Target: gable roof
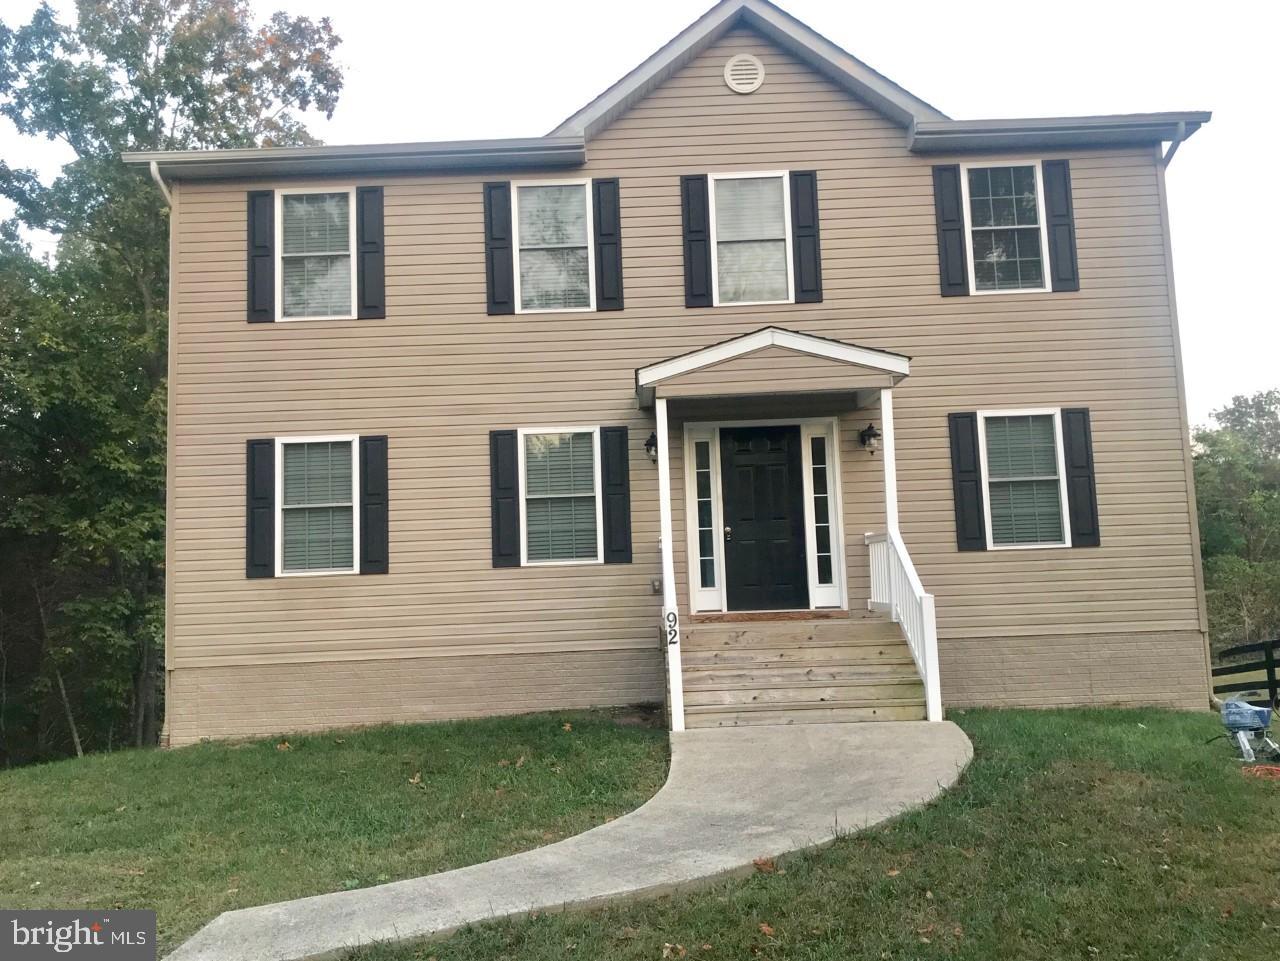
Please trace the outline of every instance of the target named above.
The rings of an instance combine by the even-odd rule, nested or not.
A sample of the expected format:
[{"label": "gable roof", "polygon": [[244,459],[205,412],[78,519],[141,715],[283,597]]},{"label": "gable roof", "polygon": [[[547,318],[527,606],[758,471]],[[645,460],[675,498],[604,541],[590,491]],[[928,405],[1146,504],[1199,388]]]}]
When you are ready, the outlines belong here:
[{"label": "gable roof", "polygon": [[904,128],[921,121],[947,121],[947,116],[766,0],[722,0],[700,18],[579,111],[557,126],[548,136],[581,136],[588,140],[737,25],[747,25],[806,62]]},{"label": "gable roof", "polygon": [[889,374],[895,382],[910,374],[910,358],[903,354],[851,344],[847,342],[772,326],[768,327],[636,369],[635,376],[638,399],[643,407],[651,404],[656,386],[666,380],[708,368],[769,347],[780,347],[800,354],[829,359],[849,365]]},{"label": "gable roof", "polygon": [[954,121],[766,0],[722,0],[689,27],[545,137],[499,140],[274,148],[126,152],[121,156],[125,164],[150,168],[154,179],[200,180],[237,177],[312,176],[425,171],[545,169],[581,167],[590,152],[587,141],[737,25],[748,26],[808,64],[906,130],[905,148],[915,153],[1029,150],[1045,148],[1141,145],[1172,142],[1166,161],[1180,143],[1210,119],[1208,111],[1056,118]]}]

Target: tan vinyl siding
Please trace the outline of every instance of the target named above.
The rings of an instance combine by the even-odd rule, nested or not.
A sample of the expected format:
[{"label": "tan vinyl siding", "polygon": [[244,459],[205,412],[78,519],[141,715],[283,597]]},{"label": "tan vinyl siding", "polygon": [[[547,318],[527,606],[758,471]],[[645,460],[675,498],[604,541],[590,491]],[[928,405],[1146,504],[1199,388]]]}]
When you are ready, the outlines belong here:
[{"label": "tan vinyl siding", "polygon": [[[177,672],[170,704],[178,729],[199,676],[248,677],[320,670],[306,665],[340,660],[353,679],[381,678],[384,665],[480,658],[523,658],[553,688],[566,657],[650,658],[657,691],[658,523],[656,472],[641,449],[654,420],[635,406],[634,369],[772,324],[913,356],[911,376],[895,389],[902,530],[927,588],[936,593],[944,655],[963,639],[1197,631],[1201,615],[1157,169],[1150,149],[1054,151],[1071,162],[1082,290],[1078,293],[940,298],[930,165],[940,161],[907,154],[903,132],[758,36],[735,30],[591,142],[584,176],[620,177],[626,311],[486,316],[481,184],[495,174],[360,178],[385,185],[387,319],[254,324],[245,323],[245,192],[281,183],[184,183],[175,230],[170,512],[170,670]],[[1102,543],[1098,549],[956,553],[945,415],[953,410],[1084,405],[1092,411]],[[244,573],[244,443],[247,438],[320,433],[386,433],[390,439],[390,574],[246,580]],[[495,570],[490,564],[488,432],[494,428],[625,425],[630,428],[634,564]],[[685,309],[678,178],[680,174],[789,169],[818,170],[825,301],[821,304]],[[866,416],[840,407],[851,604],[865,600],[867,561],[860,534],[884,522],[879,463],[856,446]],[[724,87],[722,63],[736,51],[760,55],[769,75],[759,92],[741,97]],[[359,717],[435,716],[430,686],[411,711],[372,687]],[[673,449],[680,591],[687,588],[679,448]],[[632,699],[636,687],[595,673],[597,702]],[[202,713],[199,733],[235,727],[213,715],[249,709],[228,699]],[[258,713],[293,703],[264,689]]]}]

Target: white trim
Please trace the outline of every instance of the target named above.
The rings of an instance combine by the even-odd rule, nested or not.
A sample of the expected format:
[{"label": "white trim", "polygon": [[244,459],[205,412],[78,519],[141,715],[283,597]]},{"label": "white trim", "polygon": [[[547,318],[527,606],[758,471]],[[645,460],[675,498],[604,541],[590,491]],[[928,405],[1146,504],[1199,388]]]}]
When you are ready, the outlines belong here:
[{"label": "white trim", "polygon": [[[601,473],[600,426],[587,426],[521,428],[517,429],[520,523],[521,567],[546,567],[603,564],[603,532]],[[589,433],[593,435],[593,472],[596,522],[596,557],[564,560],[530,561],[527,554],[527,526],[525,460],[525,438],[530,435]]]},{"label": "white trim", "polygon": [[[340,435],[311,435],[274,437],[274,533],[275,577],[296,577],[358,574],[360,567],[360,512],[359,435],[344,434]],[[353,561],[351,569],[334,569],[299,571],[285,571],[283,565],[283,483],[284,461],[283,450],[285,446],[314,443],[345,443],[350,444],[352,460],[352,515]],[[300,507],[326,505],[295,505]]]},{"label": "white trim", "polygon": [[885,513],[887,530],[899,532],[899,511],[896,466],[896,442],[894,429],[892,389],[882,387],[880,394],[882,447],[884,479]]},{"label": "white trim", "polygon": [[[274,318],[276,322],[320,321],[348,321],[357,319],[358,280],[357,263],[357,212],[355,187],[338,185],[331,188],[287,188],[274,190],[274,234],[275,238],[273,254],[274,289]],[[283,260],[284,256],[283,213],[283,196],[288,195],[318,195],[347,193],[349,226],[348,249],[350,273],[351,310],[348,315],[329,315],[294,317],[284,317],[283,300]]]},{"label": "white trim", "polygon": [[[724,561],[721,536],[724,526],[722,507],[719,453],[719,431],[714,425],[689,424],[684,427],[684,481],[686,494],[687,564],[692,612],[724,611]],[[701,585],[699,530],[697,512],[696,469],[695,445],[701,441],[709,444],[709,463],[711,479],[712,523],[713,538],[712,553],[715,570],[715,586],[707,588]]]},{"label": "white trim", "polygon": [[768,327],[758,331],[678,357],[641,368],[637,371],[637,386],[642,387],[653,385],[663,380],[707,367],[771,346],[778,346],[809,355],[823,357],[904,377],[910,373],[910,359],[904,356],[849,344],[775,327]]},{"label": "white trim", "polygon": [[[1002,158],[998,161],[960,163],[960,172],[968,283],[970,295],[980,296],[1047,293],[1051,292],[1051,282],[1042,171],[1043,160],[1038,158]],[[1036,183],[1038,226],[1040,230],[1040,240],[1043,286],[1039,288],[1026,288],[987,290],[978,290],[976,286],[975,262],[969,193],[968,170],[976,169],[1011,168],[1021,166],[1033,166]]]},{"label": "white trim", "polygon": [[[806,555],[810,609],[847,609],[847,567],[843,538],[842,474],[839,453],[840,430],[837,417],[801,424],[803,488],[806,538]],[[829,536],[831,541],[832,584],[824,585],[818,584],[816,515],[814,500],[812,450],[811,441],[815,436],[825,439]]]},{"label": "white trim", "polygon": [[[511,194],[513,273],[516,313],[558,313],[591,312],[596,311],[593,192],[590,179],[515,180],[511,184]],[[586,244],[588,264],[589,305],[584,307],[525,308],[522,303],[522,293],[520,265],[519,210],[519,192],[521,188],[536,187],[553,187],[558,186],[580,186],[584,188],[585,207]]]},{"label": "white trim", "polygon": [[[724,548],[723,484],[720,466],[720,431],[724,428],[747,427],[794,426],[800,430],[805,532],[805,553],[810,610],[827,609],[848,610],[847,567],[845,541],[839,418],[831,417],[763,418],[740,420],[689,422],[684,425],[684,436],[687,567],[691,613],[728,613]],[[701,588],[698,566],[697,523],[693,443],[711,438],[713,520],[717,534],[714,544],[717,581],[715,589]],[[833,585],[818,586],[816,574],[816,535],[813,504],[811,451],[808,439],[815,435],[827,437],[829,511],[831,518]],[[665,398],[658,398],[656,404],[665,404]]]},{"label": "white trim", "polygon": [[655,405],[656,431],[658,439],[658,478],[660,517],[660,543],[663,605],[661,625],[661,636],[665,647],[671,727],[672,732],[684,731],[685,726],[678,601],[675,581],[669,443],[669,430],[666,399],[659,399]]},{"label": "white trim", "polygon": [[[976,412],[981,472],[986,543],[988,551],[1071,548],[1070,518],[1067,489],[1065,481],[1065,460],[1060,408],[1028,408],[1030,409],[980,410]],[[990,500],[990,482],[988,470],[985,425],[985,420],[990,417],[1027,417],[1031,416],[1052,416],[1054,425],[1061,523],[1064,539],[1060,542],[997,545],[993,542]]]},{"label": "white trim", "polygon": [[[754,171],[708,174],[708,207],[710,246],[710,264],[712,284],[713,306],[744,307],[748,306],[790,304],[794,303],[793,239],[792,233],[790,193],[790,171]],[[715,191],[719,180],[768,179],[778,178],[782,184],[782,198],[784,218],[785,268],[787,295],[785,299],[756,301],[722,301],[719,290],[718,261],[718,244]]]}]

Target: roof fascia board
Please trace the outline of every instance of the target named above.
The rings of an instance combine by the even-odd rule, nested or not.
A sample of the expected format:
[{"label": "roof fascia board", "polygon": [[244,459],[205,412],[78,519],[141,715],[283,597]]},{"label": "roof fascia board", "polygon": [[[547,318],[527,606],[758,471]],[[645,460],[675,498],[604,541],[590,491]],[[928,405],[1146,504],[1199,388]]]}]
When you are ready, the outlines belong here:
[{"label": "roof fascia board", "polygon": [[947,120],[945,114],[901,88],[779,8],[762,0],[723,0],[581,110],[559,125],[549,136],[576,135],[591,138],[741,21],[790,51],[906,128],[920,120]]},{"label": "roof fascia board", "polygon": [[1211,118],[1211,113],[1201,111],[1150,114],[1051,118],[916,122],[909,136],[909,149],[917,153],[934,153],[969,150],[1116,145],[1141,145],[1171,141],[1183,130],[1188,137]]},{"label": "roof fascia board", "polygon": [[909,374],[909,357],[772,327],[769,327],[737,338],[639,369],[636,373],[637,386],[643,388],[652,386],[663,380],[708,367],[772,346],[778,346],[809,355],[823,357],[904,377]]},{"label": "roof fascia board", "polygon": [[174,179],[209,179],[226,177],[307,175],[426,170],[549,167],[573,167],[585,164],[586,150],[582,138],[564,137],[451,142],[214,150],[125,152],[121,159],[128,165],[150,166],[154,162],[164,176]]}]

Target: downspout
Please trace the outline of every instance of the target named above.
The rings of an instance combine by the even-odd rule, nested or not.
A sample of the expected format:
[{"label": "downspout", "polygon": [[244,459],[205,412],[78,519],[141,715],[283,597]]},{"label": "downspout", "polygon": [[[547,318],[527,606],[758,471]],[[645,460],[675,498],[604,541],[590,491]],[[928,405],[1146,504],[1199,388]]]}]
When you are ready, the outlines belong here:
[{"label": "downspout", "polygon": [[172,198],[168,187],[160,173],[158,164],[156,160],[151,160],[149,166],[150,173],[152,178],[159,188],[168,206],[172,209]]},{"label": "downspout", "polygon": [[1186,125],[1185,121],[1179,121],[1177,125],[1177,132],[1170,146],[1162,159],[1162,165],[1166,170],[1182,142],[1186,140]]}]

